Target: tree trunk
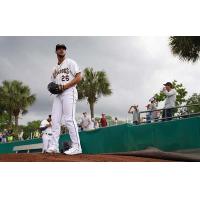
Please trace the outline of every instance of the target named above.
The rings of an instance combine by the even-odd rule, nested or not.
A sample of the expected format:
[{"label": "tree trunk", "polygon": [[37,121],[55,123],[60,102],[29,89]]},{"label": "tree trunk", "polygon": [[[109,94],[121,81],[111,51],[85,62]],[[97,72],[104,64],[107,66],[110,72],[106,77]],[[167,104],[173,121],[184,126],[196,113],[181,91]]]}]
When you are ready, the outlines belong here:
[{"label": "tree trunk", "polygon": [[8,121],[10,127],[12,123],[12,112],[10,108],[8,115],[9,115],[9,118]]},{"label": "tree trunk", "polygon": [[91,118],[94,118],[94,103],[89,103],[90,105]]},{"label": "tree trunk", "polygon": [[15,127],[18,127],[18,115],[15,115]]}]

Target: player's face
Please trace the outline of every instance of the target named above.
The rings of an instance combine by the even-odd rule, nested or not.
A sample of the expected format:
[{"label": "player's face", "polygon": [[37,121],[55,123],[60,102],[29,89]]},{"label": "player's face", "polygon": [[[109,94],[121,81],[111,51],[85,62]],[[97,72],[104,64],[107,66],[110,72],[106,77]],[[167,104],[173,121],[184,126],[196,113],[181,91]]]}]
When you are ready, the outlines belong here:
[{"label": "player's face", "polygon": [[66,50],[64,48],[60,48],[56,50],[56,52],[57,56],[64,57],[66,54]]},{"label": "player's face", "polygon": [[170,86],[166,86],[166,90],[169,91],[171,87]]}]

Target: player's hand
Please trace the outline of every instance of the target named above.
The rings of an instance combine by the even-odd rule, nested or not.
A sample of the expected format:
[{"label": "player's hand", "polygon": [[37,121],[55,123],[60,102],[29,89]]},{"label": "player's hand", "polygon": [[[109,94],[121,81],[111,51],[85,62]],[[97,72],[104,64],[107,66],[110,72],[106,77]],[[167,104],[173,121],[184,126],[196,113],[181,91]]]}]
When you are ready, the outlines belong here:
[{"label": "player's hand", "polygon": [[50,122],[47,126],[47,127],[51,127],[51,123]]},{"label": "player's hand", "polygon": [[165,88],[164,86],[163,91],[166,91],[166,87]]},{"label": "player's hand", "polygon": [[69,87],[68,83],[67,85],[66,83],[63,87],[64,90],[68,89]]}]

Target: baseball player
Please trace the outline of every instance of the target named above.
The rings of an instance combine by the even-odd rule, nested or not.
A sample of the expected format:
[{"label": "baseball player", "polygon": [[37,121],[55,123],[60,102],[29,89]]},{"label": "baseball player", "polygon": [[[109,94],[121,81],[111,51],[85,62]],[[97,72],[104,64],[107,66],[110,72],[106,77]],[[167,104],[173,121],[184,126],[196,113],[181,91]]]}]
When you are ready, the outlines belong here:
[{"label": "baseball player", "polygon": [[49,115],[48,119],[46,119],[41,122],[40,129],[42,133],[42,137],[43,145],[42,153],[43,153],[47,152],[48,148],[50,145],[52,135],[51,122],[51,115]]},{"label": "baseball player", "polygon": [[82,152],[79,136],[77,124],[75,118],[76,102],[78,98],[78,94],[76,89],[76,85],[81,81],[81,72],[76,62],[66,56],[66,52],[67,48],[64,44],[56,44],[56,52],[58,61],[56,65],[53,69],[51,80],[52,81],[48,86],[49,91],[56,94],[54,98],[52,112],[52,141],[50,146],[47,151],[49,153],[59,153],[59,139],[61,123],[61,118],[66,126],[67,126],[72,144],[70,149],[64,152],[65,154],[70,155],[81,154]]}]

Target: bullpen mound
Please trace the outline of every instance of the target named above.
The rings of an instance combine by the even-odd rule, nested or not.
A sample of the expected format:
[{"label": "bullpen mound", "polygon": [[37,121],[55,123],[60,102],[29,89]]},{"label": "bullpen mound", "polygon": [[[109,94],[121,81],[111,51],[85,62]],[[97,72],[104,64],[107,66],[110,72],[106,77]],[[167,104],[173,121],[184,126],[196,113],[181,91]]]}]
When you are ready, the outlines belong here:
[{"label": "bullpen mound", "polygon": [[83,154],[81,155],[69,156],[61,154],[46,154],[36,153],[28,154],[23,153],[19,154],[1,154],[0,157],[0,162],[158,162],[167,161],[165,160],[148,158],[131,156],[119,155],[89,155]]}]

